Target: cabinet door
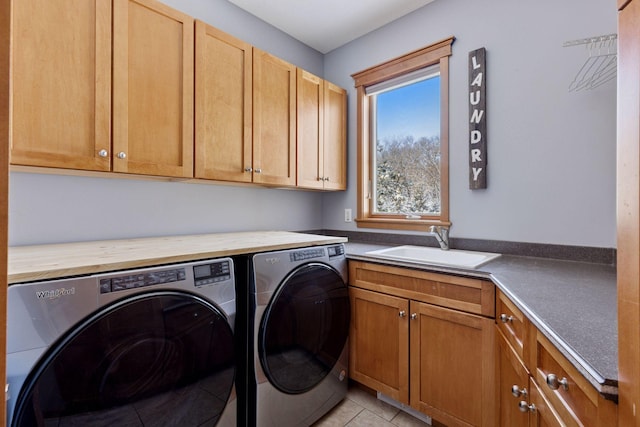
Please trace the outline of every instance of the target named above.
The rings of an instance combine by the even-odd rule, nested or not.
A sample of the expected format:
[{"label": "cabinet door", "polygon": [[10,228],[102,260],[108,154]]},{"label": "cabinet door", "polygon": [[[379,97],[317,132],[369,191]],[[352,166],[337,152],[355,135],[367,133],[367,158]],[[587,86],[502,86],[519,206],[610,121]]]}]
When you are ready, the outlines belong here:
[{"label": "cabinet door", "polygon": [[114,52],[113,123],[114,171],[141,174],[181,177],[193,177],[193,80],[194,22],[192,18],[153,0],[114,0]]},{"label": "cabinet door", "polygon": [[200,178],[241,182],[252,182],[252,46],[200,21],[196,21],[195,60],[195,121],[195,177]]},{"label": "cabinet door", "polygon": [[282,186],[295,186],[296,182],[296,70],[295,66],[267,53],[254,48],[253,89],[253,182]]},{"label": "cabinet door", "polygon": [[297,187],[316,189],[323,189],[324,185],[323,164],[323,146],[324,122],[323,118],[324,112],[324,83],[322,79],[303,70],[297,69],[297,148],[298,152],[297,177]]},{"label": "cabinet door", "polygon": [[110,169],[111,65],[111,0],[20,0],[12,2],[11,78],[12,92],[10,112],[11,134],[11,164],[106,171]]},{"label": "cabinet door", "polygon": [[371,388],[379,391],[404,404],[409,404],[408,355],[409,341],[408,300],[383,294],[350,287],[349,289],[351,305],[350,350],[349,370],[351,378]]},{"label": "cabinet door", "polygon": [[532,379],[530,379],[530,404],[531,404],[529,413],[530,419],[530,425],[533,427],[563,427],[568,426],[562,420],[560,416],[549,402],[544,396],[538,387]]},{"label": "cabinet door", "polygon": [[[519,403],[523,401],[529,404],[529,392],[528,387],[529,375],[522,362],[501,332],[497,332],[498,370],[499,420],[499,426],[504,427],[528,427],[529,423],[529,416],[526,412],[522,412],[519,407]],[[513,392],[515,387],[517,388],[518,397]]]},{"label": "cabinet door", "polygon": [[410,325],[411,391],[411,406],[420,411],[449,426],[496,426],[496,417],[495,360],[494,335],[495,331],[494,320],[418,302],[411,301],[410,307],[411,317]]},{"label": "cabinet door", "polygon": [[346,190],[347,186],[347,149],[346,126],[346,90],[326,81],[324,83],[324,127],[323,162],[324,188],[332,190]]}]

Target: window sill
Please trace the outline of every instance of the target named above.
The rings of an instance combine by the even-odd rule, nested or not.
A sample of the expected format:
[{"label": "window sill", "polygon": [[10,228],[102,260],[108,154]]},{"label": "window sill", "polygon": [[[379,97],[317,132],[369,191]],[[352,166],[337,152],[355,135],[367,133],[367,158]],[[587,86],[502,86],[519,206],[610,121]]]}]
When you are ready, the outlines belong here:
[{"label": "window sill", "polygon": [[387,229],[398,230],[421,231],[429,231],[429,226],[439,226],[450,227],[452,222],[437,220],[415,219],[383,218],[356,218],[355,220],[358,228],[366,228]]}]

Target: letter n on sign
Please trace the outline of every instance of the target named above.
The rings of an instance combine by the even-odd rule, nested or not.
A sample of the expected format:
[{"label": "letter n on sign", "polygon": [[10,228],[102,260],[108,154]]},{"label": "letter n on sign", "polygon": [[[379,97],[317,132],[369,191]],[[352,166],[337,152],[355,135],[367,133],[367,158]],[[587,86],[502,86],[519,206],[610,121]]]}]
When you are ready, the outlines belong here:
[{"label": "letter n on sign", "polygon": [[485,47],[469,52],[469,189],[483,189],[487,188],[486,178],[487,164],[487,131],[486,92],[486,52]]}]

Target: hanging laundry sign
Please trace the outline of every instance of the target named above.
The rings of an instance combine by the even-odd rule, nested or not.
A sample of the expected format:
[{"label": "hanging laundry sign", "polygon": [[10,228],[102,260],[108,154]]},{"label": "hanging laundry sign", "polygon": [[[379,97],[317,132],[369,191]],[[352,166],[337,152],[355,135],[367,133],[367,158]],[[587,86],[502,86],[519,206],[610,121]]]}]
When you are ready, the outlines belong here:
[{"label": "hanging laundry sign", "polygon": [[483,189],[487,188],[486,176],[487,168],[487,142],[486,83],[486,52],[485,47],[469,52],[469,189]]}]

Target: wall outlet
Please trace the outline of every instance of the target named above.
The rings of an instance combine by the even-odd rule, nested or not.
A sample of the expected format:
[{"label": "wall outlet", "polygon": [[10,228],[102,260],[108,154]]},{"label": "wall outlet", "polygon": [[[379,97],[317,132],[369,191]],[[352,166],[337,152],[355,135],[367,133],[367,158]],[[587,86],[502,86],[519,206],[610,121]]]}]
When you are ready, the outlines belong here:
[{"label": "wall outlet", "polygon": [[344,221],[347,222],[352,222],[352,209],[345,209],[344,212]]}]

